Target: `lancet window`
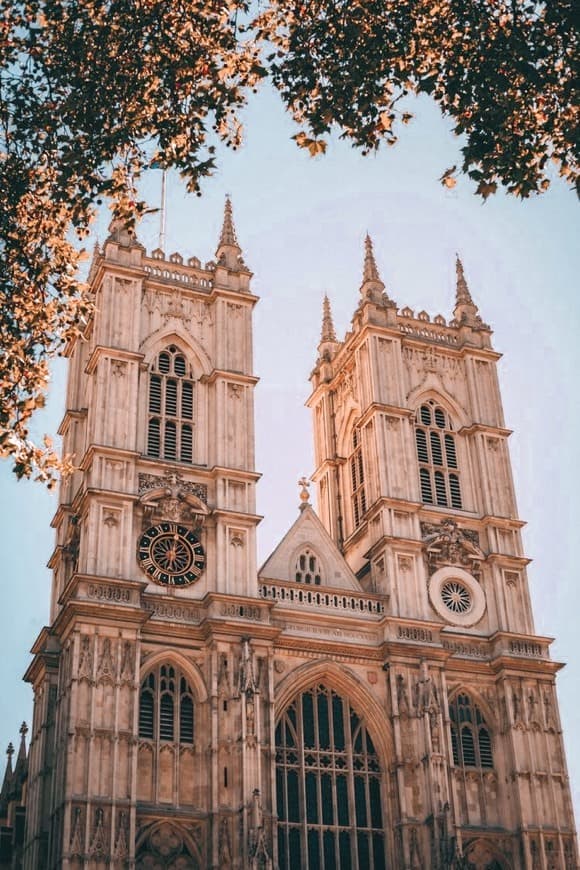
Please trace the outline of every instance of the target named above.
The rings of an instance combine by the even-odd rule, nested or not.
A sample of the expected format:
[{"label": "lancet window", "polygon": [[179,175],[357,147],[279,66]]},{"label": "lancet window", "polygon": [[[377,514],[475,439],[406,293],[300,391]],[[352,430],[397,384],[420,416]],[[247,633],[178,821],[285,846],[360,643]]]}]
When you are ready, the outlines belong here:
[{"label": "lancet window", "polygon": [[493,768],[493,757],[491,737],[491,733],[481,710],[466,693],[458,693],[451,703],[449,709],[453,757],[454,766],[462,767]]},{"label": "lancet window", "polygon": [[355,428],[352,435],[352,451],[349,460],[349,466],[351,485],[353,522],[355,528],[359,526],[367,507],[366,501],[365,478],[364,465],[362,447],[361,434],[359,430]]},{"label": "lancet window", "polygon": [[194,705],[192,691],[185,677],[173,665],[163,664],[148,674],[141,684],[139,711],[139,734],[141,738],[157,741],[169,741],[184,744],[194,744]]},{"label": "lancet window", "polygon": [[299,555],[296,560],[295,569],[295,581],[313,585],[321,585],[322,571],[320,560],[317,555],[309,548],[305,548]]},{"label": "lancet window", "polygon": [[421,496],[423,503],[462,509],[462,499],[457,457],[456,440],[452,422],[447,412],[430,399],[417,410],[415,436],[420,480]]},{"label": "lancet window", "polygon": [[323,685],[319,685],[302,694],[291,703],[282,716],[276,728],[276,783],[278,826],[278,861],[280,870],[301,867],[305,870],[332,870],[337,867],[364,870],[385,870],[384,824],[382,815],[381,768],[375,748],[364,722],[351,707],[349,701]]},{"label": "lancet window", "polygon": [[149,377],[147,445],[147,455],[158,458],[189,463],[193,462],[193,433],[194,383],[191,371],[185,357],[177,347],[169,346],[160,353],[153,364]]}]

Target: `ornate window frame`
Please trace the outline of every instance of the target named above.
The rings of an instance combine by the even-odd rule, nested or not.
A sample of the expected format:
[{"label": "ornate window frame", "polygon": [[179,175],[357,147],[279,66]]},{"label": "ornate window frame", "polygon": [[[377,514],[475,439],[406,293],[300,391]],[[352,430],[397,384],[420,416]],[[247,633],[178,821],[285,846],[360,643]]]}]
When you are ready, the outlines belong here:
[{"label": "ornate window frame", "polygon": [[464,510],[458,459],[458,446],[456,440],[456,432],[449,412],[433,398],[423,400],[417,409],[415,417],[415,440],[416,454],[419,467],[419,482],[422,503],[443,507]]},{"label": "ornate window frame", "polygon": [[147,391],[147,416],[145,453],[148,457],[191,465],[194,460],[194,441],[196,398],[196,382],[193,376],[192,366],[183,350],[172,342],[159,350],[149,368]]},{"label": "ornate window frame", "polygon": [[[483,618],[486,608],[486,600],[485,595],[480,585],[472,574],[463,569],[456,566],[446,566],[434,572],[429,581],[428,593],[431,604],[440,617],[451,624],[462,627],[468,627],[476,624]],[[464,590],[465,596],[457,595],[458,605],[462,597],[465,603],[456,609],[452,606],[453,600],[452,587],[455,582],[459,590]]]},{"label": "ornate window frame", "polygon": [[350,698],[321,682],[301,690],[285,708],[276,724],[276,809],[278,817],[278,862],[281,870],[295,866],[331,870],[338,866],[348,866],[379,870],[386,868],[384,771],[364,719],[354,710]]}]

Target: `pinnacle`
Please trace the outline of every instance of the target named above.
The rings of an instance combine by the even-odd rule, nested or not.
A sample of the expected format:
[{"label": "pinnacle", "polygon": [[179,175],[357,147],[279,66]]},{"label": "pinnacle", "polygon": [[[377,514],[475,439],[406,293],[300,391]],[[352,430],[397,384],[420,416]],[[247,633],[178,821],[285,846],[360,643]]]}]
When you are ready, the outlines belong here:
[{"label": "pinnacle", "polygon": [[387,297],[384,294],[385,286],[379,274],[374,255],[373,244],[370,236],[367,232],[365,239],[365,248],[363,272],[363,278],[360,290],[363,301],[371,301],[379,305],[383,304]]},{"label": "pinnacle", "polygon": [[218,250],[222,247],[234,247],[239,249],[239,245],[237,239],[233,219],[233,214],[231,200],[228,194],[226,197],[224,211],[224,216],[222,229],[218,246]]},{"label": "pinnacle", "polygon": [[336,336],[331,309],[330,302],[327,294],[325,294],[323,302],[323,312],[321,336],[321,342],[325,342],[329,341],[334,342],[336,341]]},{"label": "pinnacle", "polygon": [[456,305],[474,305],[465,277],[462,263],[458,255],[456,253],[456,274],[457,278],[456,283]]},{"label": "pinnacle", "polygon": [[367,232],[365,239],[365,252],[363,276],[363,283],[369,281],[381,281],[378,271],[374,255],[373,244],[370,236]]}]

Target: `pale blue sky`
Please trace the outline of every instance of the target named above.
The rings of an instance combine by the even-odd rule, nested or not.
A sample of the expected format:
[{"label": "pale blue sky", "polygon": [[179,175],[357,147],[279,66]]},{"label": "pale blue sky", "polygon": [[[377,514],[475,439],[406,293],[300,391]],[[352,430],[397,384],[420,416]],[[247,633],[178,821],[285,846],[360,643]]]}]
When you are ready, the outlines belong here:
[{"label": "pale blue sky", "polygon": [[[460,251],[470,288],[484,319],[492,325],[494,347],[505,355],[499,366],[507,427],[512,428],[511,451],[520,516],[529,522],[524,534],[537,633],[556,637],[552,657],[569,663],[557,680],[576,807],[580,800],[580,681],[576,615],[580,610],[580,591],[575,554],[580,518],[580,464],[578,460],[580,335],[578,209],[574,195],[557,179],[548,194],[524,203],[500,194],[483,204],[468,181],[460,179],[454,191],[444,190],[436,179],[460,158],[458,142],[427,98],[416,103],[418,118],[402,131],[400,144],[374,157],[362,158],[345,143],[333,141],[326,156],[312,160],[291,142],[292,126],[276,97],[264,91],[246,114],[247,142],[239,153],[223,153],[216,176],[205,183],[203,198],[187,197],[176,175],[168,179],[167,251],[211,259],[219,234],[225,192],[232,194],[238,236],[254,274],[253,289],[261,298],[255,317],[255,369],[261,380],[256,392],[257,468],[261,473],[258,510],[265,518],[259,530],[259,560],[263,560],[296,517],[298,498],[297,478],[312,471],[312,444],[309,413],[304,407],[319,334],[323,293],[330,294],[338,334],[345,333],[358,299],[364,233],[372,233],[378,265],[389,292],[399,305],[449,317],[453,306],[455,252]],[[38,484],[15,482],[6,464],[0,468],[0,536],[2,541],[4,598],[0,618],[2,692],[0,698],[0,750],[17,737],[20,721],[31,716],[30,690],[19,680],[29,661],[29,648],[48,616],[50,575],[45,566],[54,542],[49,523],[58,502]],[[64,365],[56,365],[48,407],[37,423],[39,432],[55,432],[63,412]],[[156,218],[150,217],[139,233],[148,250],[157,246]],[[144,186],[155,204],[159,199],[159,172],[151,172]],[[108,220],[106,213],[97,224],[102,241]]]}]

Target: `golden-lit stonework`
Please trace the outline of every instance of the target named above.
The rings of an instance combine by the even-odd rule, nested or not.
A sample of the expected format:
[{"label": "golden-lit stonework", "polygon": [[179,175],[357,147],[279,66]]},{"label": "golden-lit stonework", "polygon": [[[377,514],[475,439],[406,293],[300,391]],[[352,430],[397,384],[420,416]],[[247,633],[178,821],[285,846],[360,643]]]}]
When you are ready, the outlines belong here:
[{"label": "golden-lit stonework", "polygon": [[90,267],[96,309],[84,340],[70,346],[67,408],[61,428],[65,452],[81,458],[78,471],[63,483],[55,524],[54,583],[49,627],[41,631],[27,675],[36,696],[26,795],[26,826],[21,866],[27,869],[266,868],[317,870],[444,870],[572,870],[578,863],[555,687],[557,664],[549,656],[550,639],[535,636],[514,493],[490,328],[481,319],[458,260],[456,306],[451,321],[396,306],[378,275],[370,239],[366,240],[363,279],[349,333],[337,339],[327,298],[308,402],[314,420],[316,513],[303,478],[297,519],[261,569],[257,569],[254,447],[251,274],[242,258],[228,202],[215,262],[146,251],[116,225]]}]

